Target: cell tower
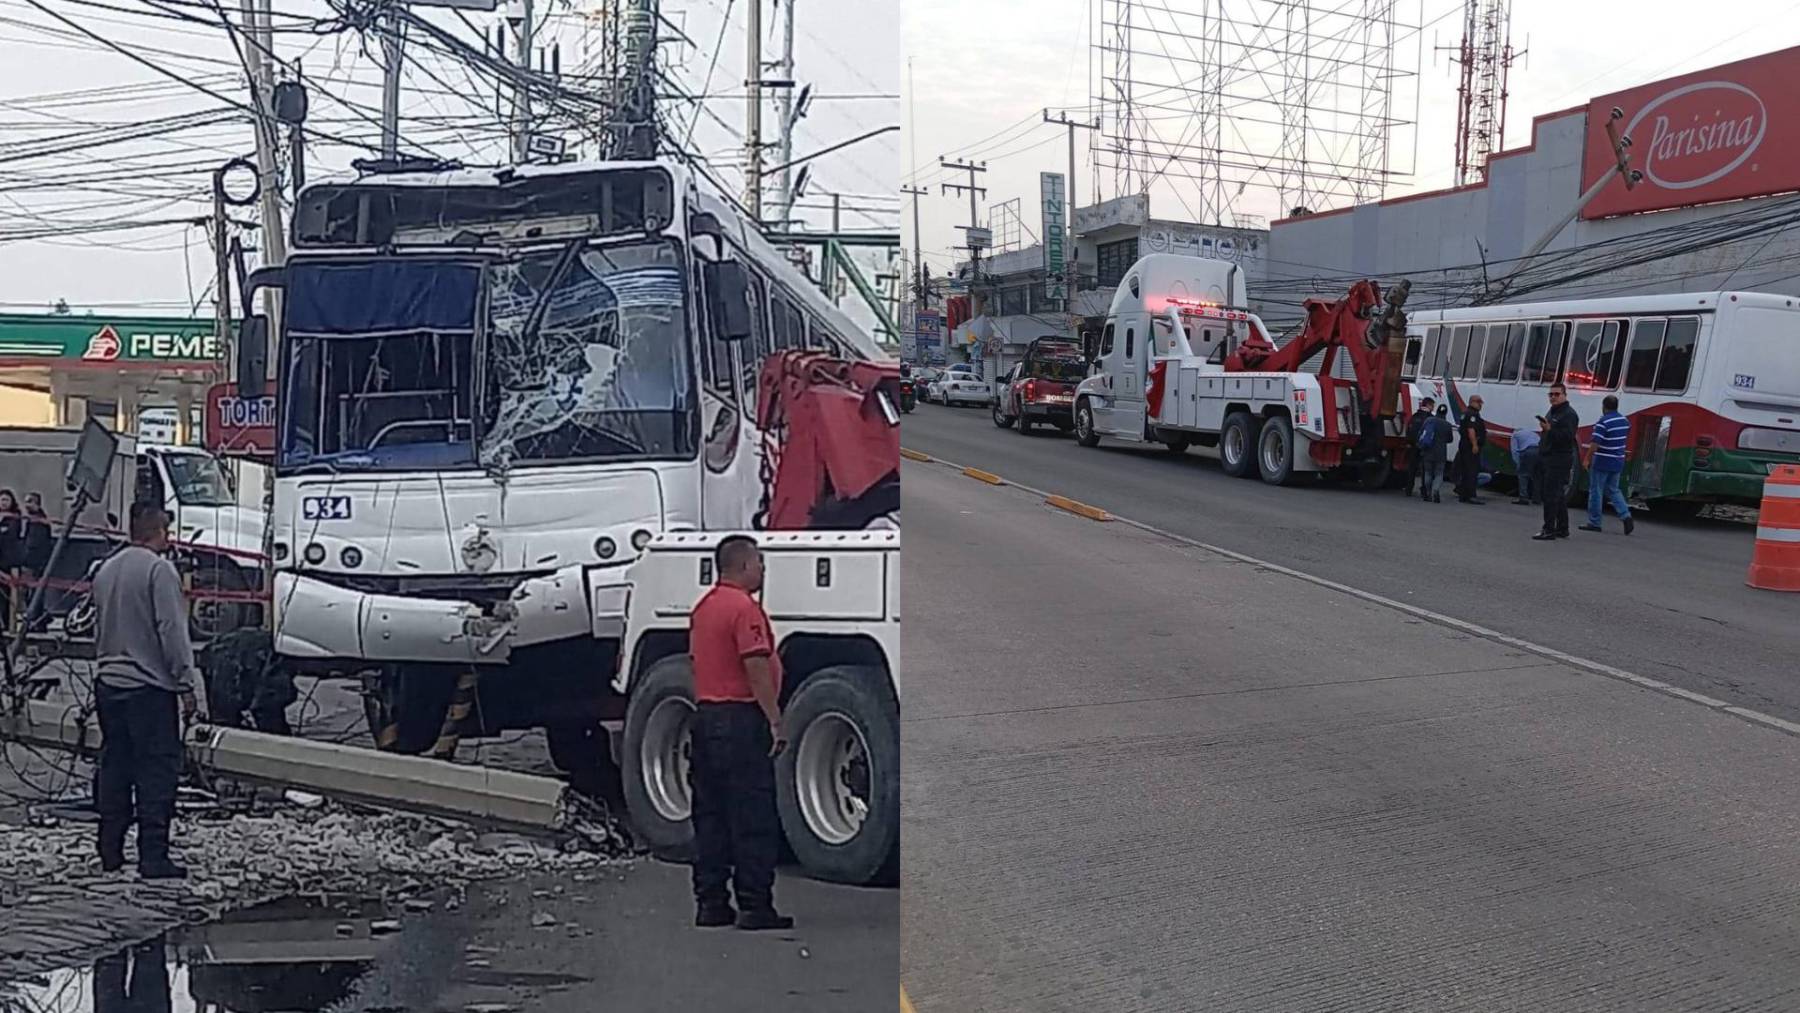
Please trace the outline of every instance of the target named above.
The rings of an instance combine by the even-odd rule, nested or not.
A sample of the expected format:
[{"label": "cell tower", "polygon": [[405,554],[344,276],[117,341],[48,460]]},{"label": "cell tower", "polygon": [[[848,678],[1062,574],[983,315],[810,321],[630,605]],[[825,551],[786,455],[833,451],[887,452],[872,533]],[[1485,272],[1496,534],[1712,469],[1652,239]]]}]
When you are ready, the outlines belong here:
[{"label": "cell tower", "polygon": [[1458,120],[1456,140],[1456,186],[1486,179],[1488,158],[1503,145],[1509,73],[1516,57],[1524,55],[1522,51],[1515,54],[1510,42],[1510,0],[1465,0],[1463,36],[1454,61],[1460,65]]},{"label": "cell tower", "polygon": [[1413,123],[1397,117],[1396,87],[1417,87],[1417,47],[1401,47],[1402,39],[1416,39],[1418,25],[1399,22],[1399,0],[1353,0],[1328,6],[1309,0],[1095,0],[1093,101],[1100,113],[1101,128],[1092,135],[1097,180],[1110,171],[1116,195],[1165,192],[1199,222],[1225,224],[1380,199],[1391,182],[1411,175],[1411,166],[1397,167],[1390,155],[1392,137]]}]

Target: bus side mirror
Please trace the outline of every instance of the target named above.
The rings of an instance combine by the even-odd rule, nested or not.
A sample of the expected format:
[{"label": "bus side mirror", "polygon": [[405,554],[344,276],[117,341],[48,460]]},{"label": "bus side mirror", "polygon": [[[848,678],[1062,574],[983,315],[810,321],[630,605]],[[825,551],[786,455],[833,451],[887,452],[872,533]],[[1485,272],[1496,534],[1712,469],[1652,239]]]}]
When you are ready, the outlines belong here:
[{"label": "bus side mirror", "polygon": [[266,393],[268,353],[268,318],[261,315],[251,315],[240,321],[237,336],[237,374],[236,378],[237,396],[246,399],[262,398]]},{"label": "bus side mirror", "polygon": [[705,267],[706,291],[710,320],[715,336],[728,341],[748,340],[753,335],[747,270],[740,261],[728,260],[708,263]]}]

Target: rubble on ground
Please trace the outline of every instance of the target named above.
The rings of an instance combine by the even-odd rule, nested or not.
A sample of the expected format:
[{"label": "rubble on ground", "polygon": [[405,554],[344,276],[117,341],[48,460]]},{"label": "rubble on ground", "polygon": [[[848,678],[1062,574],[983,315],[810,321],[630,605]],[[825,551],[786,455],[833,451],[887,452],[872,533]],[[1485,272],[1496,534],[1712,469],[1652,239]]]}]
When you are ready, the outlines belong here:
[{"label": "rubble on ground", "polygon": [[0,825],[0,979],[86,959],[130,941],[122,931],[143,937],[179,924],[210,920],[229,910],[295,894],[368,893],[398,898],[450,892],[452,906],[464,885],[531,872],[583,874],[623,859],[628,853],[618,832],[590,821],[585,834],[554,842],[513,833],[485,832],[458,822],[413,814],[357,811],[328,803],[320,807],[185,816],[176,820],[175,859],[190,868],[186,882],[139,882],[132,865],[115,874],[100,871],[92,823],[72,820],[38,821],[36,826]]}]

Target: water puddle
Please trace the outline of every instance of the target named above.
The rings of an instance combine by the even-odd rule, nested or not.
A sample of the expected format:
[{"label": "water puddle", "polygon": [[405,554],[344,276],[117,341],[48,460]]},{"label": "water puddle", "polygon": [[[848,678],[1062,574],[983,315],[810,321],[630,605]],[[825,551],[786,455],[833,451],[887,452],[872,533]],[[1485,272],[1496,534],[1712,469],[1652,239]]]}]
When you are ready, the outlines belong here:
[{"label": "water puddle", "polygon": [[290,898],[238,911],[221,920],[174,931],[107,956],[88,966],[66,968],[32,979],[0,983],[0,1013],[296,1013],[401,1011],[409,1006],[356,1001],[359,985],[386,952],[400,942],[399,921],[382,902],[355,898]]}]

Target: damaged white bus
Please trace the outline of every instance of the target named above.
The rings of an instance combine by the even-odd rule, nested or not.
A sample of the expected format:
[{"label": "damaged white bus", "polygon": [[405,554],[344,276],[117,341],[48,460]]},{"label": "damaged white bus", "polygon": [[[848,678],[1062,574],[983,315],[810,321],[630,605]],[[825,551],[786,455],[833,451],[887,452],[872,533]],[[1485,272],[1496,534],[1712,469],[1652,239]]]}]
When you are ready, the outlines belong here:
[{"label": "damaged white bus", "polygon": [[[239,340],[240,384],[260,382],[259,353],[273,359],[277,401],[273,542],[274,650],[294,670],[361,678],[372,731],[382,749],[448,755],[459,737],[545,727],[556,764],[609,795],[617,781],[604,722],[622,719],[626,703],[613,687],[622,617],[596,615],[593,588],[613,582],[660,533],[765,528],[785,431],[770,433],[765,362],[809,349],[867,372],[889,357],[748,223],[676,165],[646,162],[470,170],[436,165],[375,172],[304,189],[295,208],[289,262],[251,275],[243,302],[267,286],[284,290],[278,343],[267,346],[267,323],[251,320]],[[893,469],[811,527],[897,527],[898,459]],[[800,667],[868,663],[867,651],[848,643],[841,658],[824,649]]]}]

